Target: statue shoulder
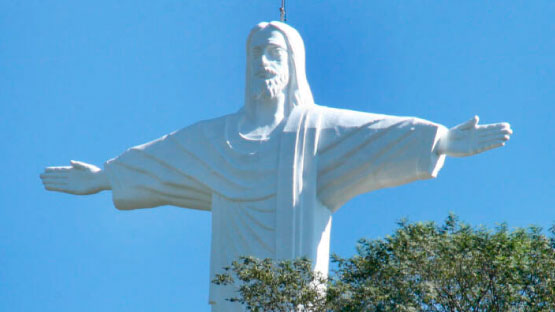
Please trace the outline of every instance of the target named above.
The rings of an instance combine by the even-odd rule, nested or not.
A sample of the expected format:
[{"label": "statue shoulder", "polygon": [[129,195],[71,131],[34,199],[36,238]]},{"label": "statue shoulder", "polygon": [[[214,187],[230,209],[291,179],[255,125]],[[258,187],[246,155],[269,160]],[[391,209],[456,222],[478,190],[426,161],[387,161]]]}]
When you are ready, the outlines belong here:
[{"label": "statue shoulder", "polygon": [[187,138],[208,139],[212,139],[217,137],[221,137],[225,128],[226,121],[234,114],[228,114],[222,116],[210,119],[199,121],[195,123],[173,132],[169,135],[178,138]]},{"label": "statue shoulder", "polygon": [[359,127],[374,121],[382,120],[386,118],[394,118],[396,117],[383,115],[346,109],[336,108],[318,105],[315,105],[310,111],[312,123],[311,124],[312,127],[318,127],[322,129],[327,129],[348,128]]}]

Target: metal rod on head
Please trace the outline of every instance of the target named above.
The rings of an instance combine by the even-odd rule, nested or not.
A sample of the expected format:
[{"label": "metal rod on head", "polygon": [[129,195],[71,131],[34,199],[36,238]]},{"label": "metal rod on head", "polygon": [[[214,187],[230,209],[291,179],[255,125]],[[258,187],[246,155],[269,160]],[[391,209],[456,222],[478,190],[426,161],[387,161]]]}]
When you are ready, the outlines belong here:
[{"label": "metal rod on head", "polygon": [[285,0],[282,0],[282,3],[280,9],[280,21],[282,22],[286,22],[286,18],[285,5]]}]

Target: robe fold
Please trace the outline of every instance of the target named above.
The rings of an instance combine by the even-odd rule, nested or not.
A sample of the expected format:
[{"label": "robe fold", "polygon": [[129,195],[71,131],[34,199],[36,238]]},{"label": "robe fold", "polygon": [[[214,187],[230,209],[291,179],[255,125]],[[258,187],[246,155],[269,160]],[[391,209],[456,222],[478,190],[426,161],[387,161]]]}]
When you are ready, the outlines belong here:
[{"label": "robe fold", "polygon": [[[239,134],[238,123],[241,112],[206,121],[200,122],[146,144],[131,148],[118,157],[107,161],[104,168],[111,182],[114,205],[119,209],[134,209],[169,205],[202,210],[210,210],[212,214],[212,231],[210,280],[240,256],[248,255],[261,258],[288,259],[304,256],[313,261],[314,269],[326,274],[328,270],[331,215],[350,199],[360,194],[382,188],[396,186],[416,180],[435,177],[443,164],[444,156],[436,155],[435,146],[446,127],[413,117],[397,117],[336,109],[316,105],[296,106],[284,121],[265,140],[251,140]],[[241,307],[224,300],[237,295],[232,288],[211,284],[209,299],[214,311],[242,311]]]}]

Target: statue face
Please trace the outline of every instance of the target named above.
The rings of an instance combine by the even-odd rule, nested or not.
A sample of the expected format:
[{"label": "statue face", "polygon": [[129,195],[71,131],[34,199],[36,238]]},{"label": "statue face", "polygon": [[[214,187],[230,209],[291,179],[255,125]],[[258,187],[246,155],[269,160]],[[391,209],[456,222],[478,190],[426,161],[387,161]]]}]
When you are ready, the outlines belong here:
[{"label": "statue face", "polygon": [[289,80],[289,64],[286,40],[280,32],[274,29],[266,28],[254,34],[251,40],[250,51],[250,60],[252,72],[251,76],[254,95],[257,98],[274,98],[286,87]]}]

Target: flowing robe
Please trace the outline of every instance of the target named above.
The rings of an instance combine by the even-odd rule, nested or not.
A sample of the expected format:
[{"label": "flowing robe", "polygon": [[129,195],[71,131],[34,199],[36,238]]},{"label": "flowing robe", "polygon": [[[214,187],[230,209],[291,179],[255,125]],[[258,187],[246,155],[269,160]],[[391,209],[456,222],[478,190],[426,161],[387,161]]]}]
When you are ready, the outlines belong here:
[{"label": "flowing robe", "polygon": [[[445,127],[418,118],[389,116],[309,105],[296,107],[278,128],[265,140],[250,140],[240,135],[238,127],[240,112],[195,124],[146,144],[131,148],[118,157],[107,162],[105,168],[112,186],[114,204],[119,209],[146,208],[165,205],[212,211],[212,230],[210,279],[224,267],[240,256],[249,255],[261,258],[288,259],[304,256],[313,261],[314,269],[327,274],[328,269],[331,214],[356,195],[382,188],[396,186],[416,180],[435,177],[445,158],[435,153],[435,146]],[[235,295],[232,288],[211,284],[209,300],[215,311],[242,311],[241,307],[224,301]]]}]

